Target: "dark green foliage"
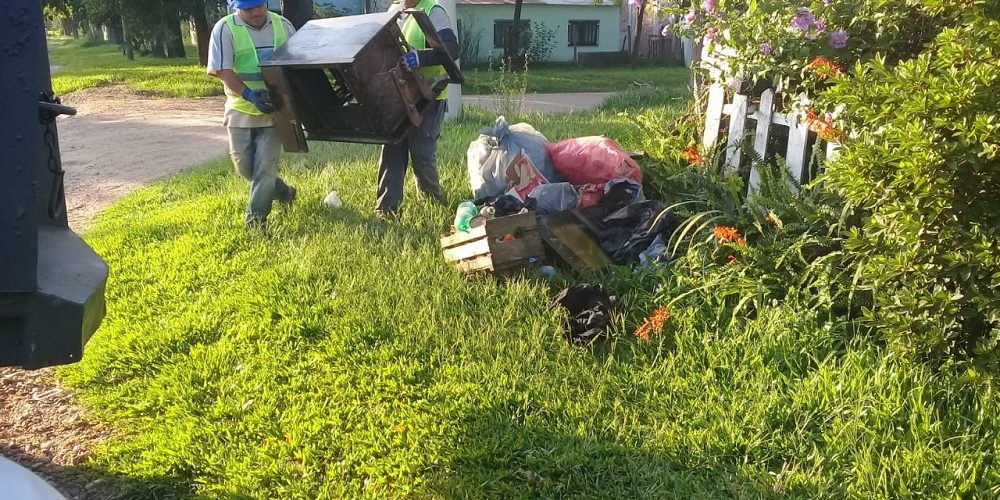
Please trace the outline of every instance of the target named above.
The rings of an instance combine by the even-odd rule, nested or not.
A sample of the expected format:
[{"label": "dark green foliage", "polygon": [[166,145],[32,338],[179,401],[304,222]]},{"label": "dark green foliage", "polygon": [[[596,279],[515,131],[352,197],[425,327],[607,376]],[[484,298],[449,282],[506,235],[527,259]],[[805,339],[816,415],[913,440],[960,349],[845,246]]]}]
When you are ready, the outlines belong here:
[{"label": "dark green foliage", "polygon": [[860,282],[874,293],[875,305],[866,312],[866,321],[880,329],[890,344],[901,352],[933,357],[995,354],[1000,334],[1000,159],[1000,22],[979,18],[959,27],[945,30],[924,53],[891,69],[882,60],[858,66],[852,79],[841,79],[825,96],[826,101],[846,104],[847,128],[858,136],[846,142],[841,158],[827,168],[830,185],[864,216],[863,224],[854,230],[847,247],[861,257]]}]

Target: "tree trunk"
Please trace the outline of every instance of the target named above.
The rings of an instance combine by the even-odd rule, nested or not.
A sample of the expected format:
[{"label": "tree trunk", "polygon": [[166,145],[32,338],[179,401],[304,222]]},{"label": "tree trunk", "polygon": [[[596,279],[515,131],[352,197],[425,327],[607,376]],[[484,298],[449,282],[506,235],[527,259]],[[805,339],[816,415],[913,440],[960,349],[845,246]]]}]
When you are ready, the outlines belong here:
[{"label": "tree trunk", "polygon": [[76,20],[68,18],[62,18],[61,21],[61,30],[63,35],[67,36],[71,36],[75,38],[79,36],[78,28],[78,24]]},{"label": "tree trunk", "polygon": [[125,57],[129,60],[134,60],[134,50],[132,42],[132,37],[129,24],[125,18],[128,16],[122,15],[122,46]]},{"label": "tree trunk", "polygon": [[166,57],[171,58],[182,58],[186,57],[183,34],[180,22],[179,13],[175,10],[168,8],[164,17],[165,53]]},{"label": "tree trunk", "polygon": [[151,35],[148,41],[149,51],[149,56],[156,58],[164,58],[166,55],[166,49],[164,27],[161,23],[157,30]]},{"label": "tree trunk", "polygon": [[638,61],[639,50],[646,6],[646,0],[641,0],[638,9],[637,21],[636,26],[632,49],[631,61],[633,65]]},{"label": "tree trunk", "polygon": [[513,20],[512,26],[508,36],[508,53],[509,63],[513,69],[523,69],[524,67],[520,44],[521,38],[521,13],[523,0],[515,0]]},{"label": "tree trunk", "polygon": [[106,30],[108,37],[107,41],[113,44],[117,44],[121,45],[123,36],[121,25],[118,23],[113,23],[108,25]]},{"label": "tree trunk", "polygon": [[88,40],[93,43],[98,43],[103,42],[103,36],[102,32],[98,26],[92,21],[88,21]]},{"label": "tree trunk", "polygon": [[282,15],[290,21],[296,30],[314,17],[313,3],[312,0],[281,0],[282,11]]},{"label": "tree trunk", "polygon": [[195,9],[192,14],[194,27],[196,33],[199,62],[202,66],[207,66],[208,58],[208,52],[210,40],[211,30],[204,7]]}]

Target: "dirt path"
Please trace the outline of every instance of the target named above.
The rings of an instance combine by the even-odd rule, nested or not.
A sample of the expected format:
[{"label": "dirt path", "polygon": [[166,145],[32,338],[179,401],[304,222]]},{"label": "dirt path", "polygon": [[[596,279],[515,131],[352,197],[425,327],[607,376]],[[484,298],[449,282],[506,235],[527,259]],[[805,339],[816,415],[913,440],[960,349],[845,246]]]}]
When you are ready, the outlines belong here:
[{"label": "dirt path", "polygon": [[183,99],[154,98],[130,91],[121,86],[110,86],[78,91],[62,97],[64,103],[77,108],[77,116],[59,118],[58,127],[65,178],[67,206],[71,227],[78,231],[86,227],[97,212],[128,193],[161,178],[228,153],[227,136],[222,123],[223,98]]},{"label": "dirt path", "polygon": [[[156,99],[132,92],[119,85],[85,90],[63,96],[64,103],[77,108],[78,116],[60,118],[58,128],[65,178],[67,206],[71,228],[79,231],[87,227],[96,213],[129,192],[164,177],[227,153],[227,138],[222,122],[223,98],[189,99]],[[26,466],[51,482],[69,498],[113,498],[117,489],[113,476],[85,464],[95,447],[111,435],[112,430],[93,423],[85,409],[77,404],[73,393],[63,388],[50,369],[31,371],[0,367],[0,454]]]}]

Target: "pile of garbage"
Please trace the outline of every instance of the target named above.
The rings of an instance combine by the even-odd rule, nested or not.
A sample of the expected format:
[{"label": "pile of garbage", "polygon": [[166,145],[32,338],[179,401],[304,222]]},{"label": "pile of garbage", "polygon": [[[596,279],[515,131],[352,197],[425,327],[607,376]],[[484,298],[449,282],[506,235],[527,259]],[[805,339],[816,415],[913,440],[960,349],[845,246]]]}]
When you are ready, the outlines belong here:
[{"label": "pile of garbage", "polygon": [[[579,270],[596,270],[609,263],[650,265],[667,260],[667,242],[681,222],[663,202],[646,199],[643,190],[643,172],[635,159],[611,138],[600,136],[576,137],[553,143],[528,123],[509,125],[502,115],[492,127],[482,130],[478,138],[471,142],[467,153],[468,171],[474,199],[461,202],[456,214],[455,229],[461,233],[485,225],[488,236],[491,219],[534,212],[537,216],[539,231],[547,244],[566,262]],[[604,337],[608,318],[617,301],[598,284],[574,284],[555,295],[551,307],[562,307],[569,313],[562,335],[571,345],[588,345]],[[502,242],[515,236],[507,235],[496,240]],[[532,263],[538,260],[532,257],[526,261]]]},{"label": "pile of garbage", "polygon": [[642,170],[637,161],[611,138],[600,136],[576,137],[553,143],[528,123],[509,125],[502,115],[491,128],[484,129],[468,148],[467,163],[474,200],[463,202],[456,214],[455,227],[461,231],[483,224],[487,219],[529,212],[545,215],[571,210],[615,264],[640,262],[647,265],[663,259],[667,241],[680,222],[662,202],[644,199]]}]

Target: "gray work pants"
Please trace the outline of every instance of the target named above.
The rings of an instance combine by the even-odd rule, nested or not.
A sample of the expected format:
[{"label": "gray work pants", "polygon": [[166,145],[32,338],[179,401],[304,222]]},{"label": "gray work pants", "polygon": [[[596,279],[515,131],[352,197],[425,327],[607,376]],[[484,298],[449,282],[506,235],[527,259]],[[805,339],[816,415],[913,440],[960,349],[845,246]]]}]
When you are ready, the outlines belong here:
[{"label": "gray work pants", "polygon": [[250,181],[250,195],[246,215],[246,223],[266,221],[274,200],[288,200],[291,196],[291,191],[286,183],[278,177],[278,162],[281,150],[280,140],[275,127],[248,128],[228,127],[229,137],[230,155],[236,170],[240,175]]},{"label": "gray work pants", "polygon": [[382,149],[378,175],[377,204],[376,209],[385,212],[397,212],[401,204],[408,160],[412,163],[414,178],[418,189],[426,195],[438,198],[443,196],[439,180],[436,155],[437,144],[447,107],[446,100],[438,100],[427,106],[423,115],[422,124],[408,133],[400,143],[385,145]]}]

